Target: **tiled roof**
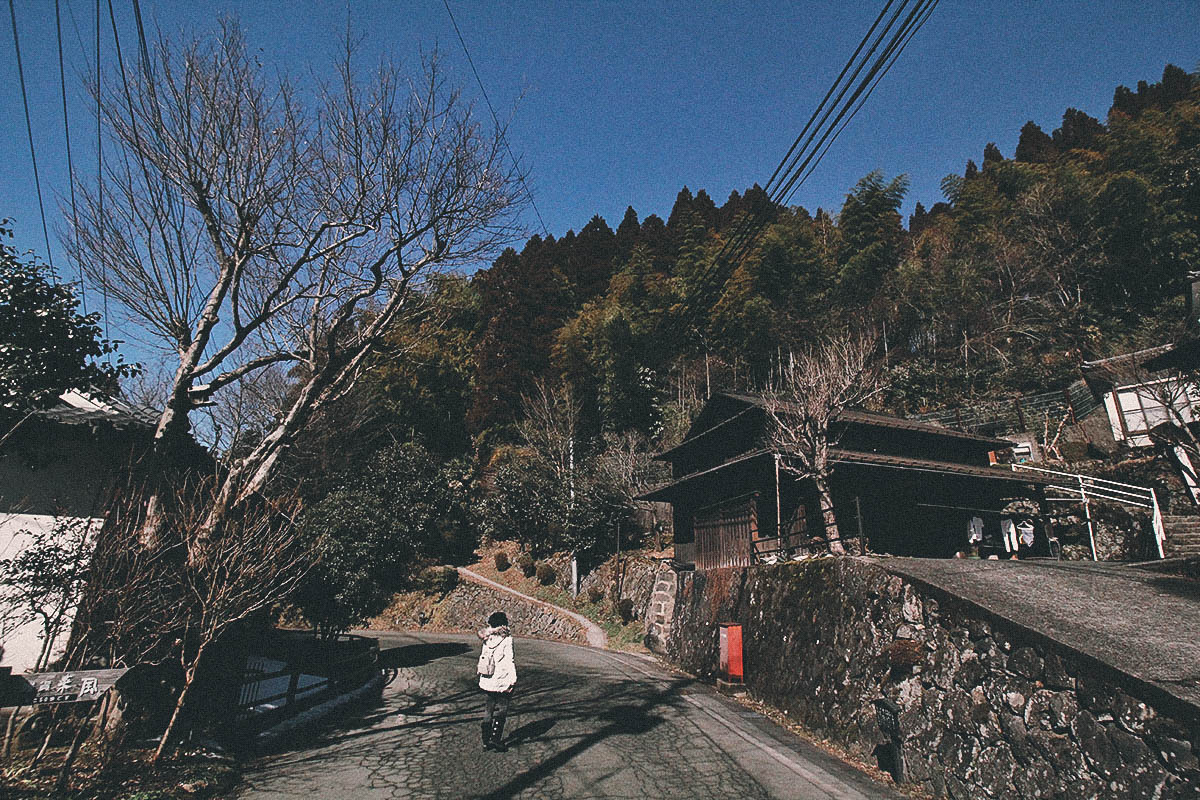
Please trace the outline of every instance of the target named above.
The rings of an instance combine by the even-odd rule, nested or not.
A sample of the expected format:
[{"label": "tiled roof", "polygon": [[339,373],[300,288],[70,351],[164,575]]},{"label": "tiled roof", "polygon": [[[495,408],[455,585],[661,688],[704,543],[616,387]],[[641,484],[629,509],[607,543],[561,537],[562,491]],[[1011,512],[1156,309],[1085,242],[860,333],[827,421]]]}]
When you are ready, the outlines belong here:
[{"label": "tiled roof", "polygon": [[155,427],[158,420],[158,413],[146,407],[131,404],[121,399],[74,391],[68,391],[61,396],[59,404],[39,412],[38,417],[66,424],[92,424],[103,423],[119,428],[136,427]]}]

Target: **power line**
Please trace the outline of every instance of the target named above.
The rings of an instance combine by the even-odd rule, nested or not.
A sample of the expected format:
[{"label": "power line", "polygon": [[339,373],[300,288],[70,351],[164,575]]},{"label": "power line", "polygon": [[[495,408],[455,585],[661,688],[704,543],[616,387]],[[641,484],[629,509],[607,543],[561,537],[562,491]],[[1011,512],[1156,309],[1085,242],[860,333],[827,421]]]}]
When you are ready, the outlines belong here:
[{"label": "power line", "polygon": [[521,172],[519,163],[513,153],[494,109],[459,28],[450,7],[448,0],[442,0],[475,78],[487,105],[505,148],[513,163],[518,179],[524,188],[544,233],[549,238],[550,233],[542,217],[531,192]]},{"label": "power line", "polygon": [[79,270],[80,296],[83,313],[87,316],[87,305],[83,266],[79,251],[79,230],[76,197],[74,186],[74,175],[67,98],[65,84],[65,73],[62,40],[62,30],[59,0],[55,0],[56,28],[62,104],[69,183],[73,230],[76,244],[76,258]]},{"label": "power line", "polygon": [[23,103],[37,198],[43,231],[47,257],[52,273],[54,270],[53,255],[50,248],[39,173],[33,136],[20,47],[14,0],[9,0],[10,12],[20,87]]},{"label": "power line", "polygon": [[[894,1],[889,0],[792,146],[772,175],[765,190],[772,207],[785,205],[812,173],[841,133],[857,113],[907,45],[928,19],[939,0],[920,0],[913,6],[845,103],[842,101],[907,7],[911,0],[903,0],[874,40],[866,54],[837,94],[833,104],[822,113],[822,109],[851,69]],[[713,262],[714,269],[724,264],[735,264],[749,251],[769,220],[760,215],[750,214],[743,218]],[[813,119],[821,117],[814,128]]]},{"label": "power line", "polygon": [[[108,281],[104,263],[106,257],[104,244],[106,227],[106,218],[104,212],[104,168],[102,134],[102,99],[101,44],[101,0],[95,0],[95,75],[97,178],[98,186],[97,194],[98,210],[96,222],[99,242],[99,266],[101,270],[101,282],[103,318],[105,339],[110,341],[108,295]],[[108,361],[111,363],[111,352]]]}]

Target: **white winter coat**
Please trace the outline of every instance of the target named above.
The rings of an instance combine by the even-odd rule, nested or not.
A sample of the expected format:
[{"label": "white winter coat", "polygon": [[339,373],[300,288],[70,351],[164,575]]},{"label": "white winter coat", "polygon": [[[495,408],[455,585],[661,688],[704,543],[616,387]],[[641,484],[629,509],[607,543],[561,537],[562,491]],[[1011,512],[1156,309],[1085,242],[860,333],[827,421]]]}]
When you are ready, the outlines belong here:
[{"label": "white winter coat", "polygon": [[501,634],[500,629],[487,628],[480,632],[480,637],[484,638],[483,649],[485,655],[490,649],[495,668],[490,676],[479,675],[479,687],[485,691],[496,692],[505,692],[513,687],[517,679],[513,650],[513,639],[505,629]]}]

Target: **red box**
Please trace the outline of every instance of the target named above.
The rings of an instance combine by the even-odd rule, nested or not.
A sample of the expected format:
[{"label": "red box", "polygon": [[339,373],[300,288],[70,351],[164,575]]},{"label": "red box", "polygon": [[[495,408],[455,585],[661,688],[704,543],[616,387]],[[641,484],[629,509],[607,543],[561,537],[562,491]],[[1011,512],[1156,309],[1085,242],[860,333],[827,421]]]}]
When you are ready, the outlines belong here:
[{"label": "red box", "polygon": [[742,625],[733,623],[719,623],[720,633],[720,669],[725,680],[729,682],[743,682],[744,677],[743,666],[742,639]]}]

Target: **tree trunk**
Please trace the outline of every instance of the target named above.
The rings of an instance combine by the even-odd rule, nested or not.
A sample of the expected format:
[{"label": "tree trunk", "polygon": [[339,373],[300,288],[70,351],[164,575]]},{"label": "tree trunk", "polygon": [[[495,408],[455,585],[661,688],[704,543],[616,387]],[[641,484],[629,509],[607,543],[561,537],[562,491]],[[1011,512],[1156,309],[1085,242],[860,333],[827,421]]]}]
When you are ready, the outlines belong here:
[{"label": "tree trunk", "polygon": [[170,720],[160,739],[151,763],[157,764],[167,749],[169,741],[181,719],[202,658],[208,645],[202,643],[192,663],[185,672],[185,681],[184,686],[177,701]]},{"label": "tree trunk", "polygon": [[845,554],[845,550],[841,541],[831,493],[826,476],[816,474],[813,478],[817,490],[820,508],[827,541],[830,552],[838,555]]},{"label": "tree trunk", "polygon": [[71,769],[89,729],[89,723],[95,708],[94,702],[89,711],[80,722],[76,731],[57,778],[54,790],[56,794],[61,792],[67,787]]},{"label": "tree trunk", "polygon": [[17,717],[23,706],[13,707],[6,723],[2,752],[2,756],[6,758],[9,756],[15,731]]}]

